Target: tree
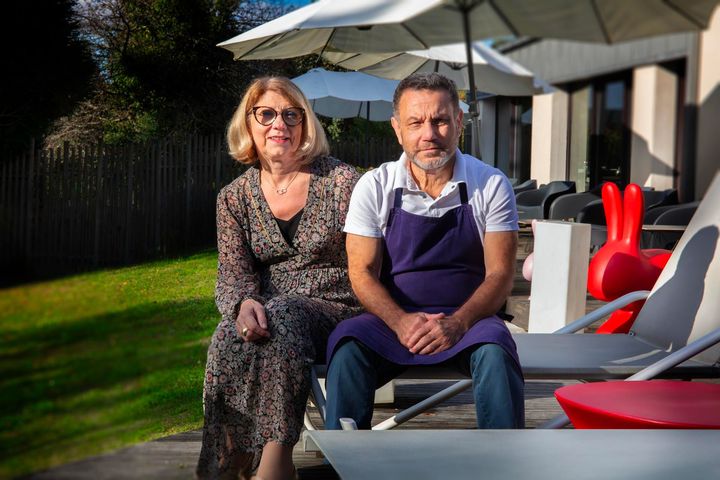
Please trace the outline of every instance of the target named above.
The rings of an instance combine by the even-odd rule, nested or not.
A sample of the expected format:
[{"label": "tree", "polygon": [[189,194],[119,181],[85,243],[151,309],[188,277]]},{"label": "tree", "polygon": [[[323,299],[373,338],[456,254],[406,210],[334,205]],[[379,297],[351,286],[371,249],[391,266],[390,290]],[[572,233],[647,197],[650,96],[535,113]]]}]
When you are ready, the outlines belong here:
[{"label": "tree", "polygon": [[[54,130],[46,139],[46,146],[57,146],[65,142],[91,142],[102,138],[106,143],[116,143],[192,133],[215,133],[223,131],[249,82],[260,75],[284,75],[291,78],[317,66],[338,69],[325,63],[316,54],[294,59],[266,61],[233,61],[231,53],[216,46],[220,42],[284,14],[293,7],[260,0],[82,0],[77,7],[83,36],[91,42],[93,54],[99,67],[93,83],[93,95],[78,104],[73,114],[57,120]],[[338,137],[358,129],[364,133],[368,127],[361,121],[349,120],[333,122],[324,121],[330,128],[329,133]],[[392,130],[373,124],[369,127],[386,135]]]},{"label": "tree", "polygon": [[275,73],[293,65],[292,61],[266,62],[233,62],[230,53],[215,46],[220,42],[285,13],[286,7],[256,0],[242,2],[238,0],[85,0],[79,7],[84,33],[93,41],[95,54],[100,68],[93,99],[79,106],[74,115],[59,122],[56,131],[58,141],[73,135],[101,134],[108,142],[139,141],[160,135],[215,132],[223,130],[248,82],[257,75]]},{"label": "tree", "polygon": [[55,119],[70,112],[74,107],[89,91],[89,81],[96,69],[87,44],[78,33],[78,23],[73,11],[74,0],[40,0],[32,2],[7,2],[3,4],[2,25],[3,36],[12,37],[2,39],[2,62],[7,65],[0,84],[0,148],[4,154],[9,155],[27,147],[30,139],[43,135]]}]

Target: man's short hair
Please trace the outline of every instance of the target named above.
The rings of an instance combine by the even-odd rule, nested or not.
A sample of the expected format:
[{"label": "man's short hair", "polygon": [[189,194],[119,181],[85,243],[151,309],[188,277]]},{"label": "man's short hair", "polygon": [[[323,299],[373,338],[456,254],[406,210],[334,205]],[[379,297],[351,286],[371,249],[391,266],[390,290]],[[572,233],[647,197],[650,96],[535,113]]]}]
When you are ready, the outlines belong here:
[{"label": "man's short hair", "polygon": [[420,90],[447,91],[455,108],[459,108],[459,99],[455,82],[443,75],[435,72],[426,72],[424,73],[413,73],[401,81],[396,88],[393,98],[393,110],[394,114],[398,113],[399,102],[405,90]]}]

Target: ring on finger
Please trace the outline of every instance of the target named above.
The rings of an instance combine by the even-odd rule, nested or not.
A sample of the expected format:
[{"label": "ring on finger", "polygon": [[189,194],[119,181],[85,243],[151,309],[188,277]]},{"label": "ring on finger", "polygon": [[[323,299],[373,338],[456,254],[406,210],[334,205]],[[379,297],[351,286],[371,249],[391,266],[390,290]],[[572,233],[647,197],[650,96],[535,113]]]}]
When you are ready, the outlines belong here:
[{"label": "ring on finger", "polygon": [[243,337],[247,336],[249,330],[248,327],[244,327],[241,332],[241,334]]}]

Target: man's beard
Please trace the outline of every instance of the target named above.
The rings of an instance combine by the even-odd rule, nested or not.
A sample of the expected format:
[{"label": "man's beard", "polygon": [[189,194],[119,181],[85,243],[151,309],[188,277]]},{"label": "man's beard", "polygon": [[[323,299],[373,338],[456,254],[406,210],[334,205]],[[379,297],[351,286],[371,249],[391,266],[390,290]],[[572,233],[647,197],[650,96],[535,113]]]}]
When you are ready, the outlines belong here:
[{"label": "man's beard", "polygon": [[412,163],[419,168],[425,171],[431,171],[440,169],[446,165],[453,157],[454,151],[451,153],[444,149],[440,157],[430,161],[423,162],[417,158],[417,154],[413,155],[408,155]]}]

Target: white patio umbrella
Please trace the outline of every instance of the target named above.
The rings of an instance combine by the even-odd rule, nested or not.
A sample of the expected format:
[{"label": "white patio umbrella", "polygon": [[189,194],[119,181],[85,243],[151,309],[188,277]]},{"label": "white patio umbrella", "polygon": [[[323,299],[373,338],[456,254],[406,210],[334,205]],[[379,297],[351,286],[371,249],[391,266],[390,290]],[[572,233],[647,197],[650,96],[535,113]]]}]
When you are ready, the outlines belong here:
[{"label": "white patio umbrella", "polygon": [[[292,80],[303,92],[310,101],[313,109],[318,114],[333,118],[344,118],[361,117],[371,121],[388,121],[393,113],[392,107],[393,95],[399,81],[379,77],[359,72],[339,72],[329,71],[322,68],[314,68]],[[468,105],[460,101],[460,106],[464,113],[468,113]]]},{"label": "white patio umbrella", "polygon": [[[321,115],[333,118],[344,118],[361,117],[371,121],[388,121],[393,113],[393,97],[395,89],[399,81],[382,78],[359,72],[338,72],[328,71],[322,68],[314,68],[292,80],[303,92],[310,101],[313,111]],[[460,101],[460,106],[464,113],[468,113],[468,105]]]},{"label": "white patio umbrella", "polygon": [[598,0],[592,1],[558,0],[320,0],[219,44],[234,53],[236,59],[286,58],[325,51],[356,52],[400,52],[426,49],[431,46],[479,40],[492,37],[509,35],[611,43],[662,34],[705,29],[718,0]]},{"label": "white patio umbrella", "polygon": [[[320,0],[219,44],[234,53],[235,59],[287,58],[312,53],[335,52],[400,52],[426,49],[432,46],[465,42],[467,63],[472,63],[471,42],[490,37],[510,35],[567,39],[609,43],[661,34],[702,29],[707,26],[710,16],[720,0],[598,0],[592,1],[560,0]],[[471,114],[476,119],[474,70],[469,68],[469,95]]]},{"label": "white patio umbrella", "polygon": [[342,118],[361,117],[373,121],[388,121],[392,115],[392,101],[395,88],[399,82],[358,72],[336,72],[328,71],[322,68],[314,68],[292,80],[303,92],[310,101],[313,109],[318,114],[333,118]]},{"label": "white patio umbrella", "polygon": [[[465,47],[463,43],[433,47],[425,50],[411,51],[400,53],[353,53],[325,52],[323,55],[329,62],[350,70],[356,70],[380,77],[400,80],[415,72],[438,72],[452,79],[461,90],[470,90],[470,86]],[[472,47],[472,55],[474,75],[476,80],[476,89],[492,94],[510,96],[526,96],[549,92],[553,90],[551,86],[524,67],[481,42],[473,42]]]}]

